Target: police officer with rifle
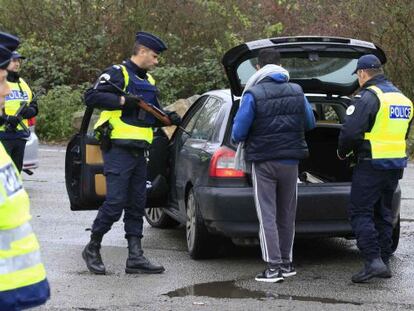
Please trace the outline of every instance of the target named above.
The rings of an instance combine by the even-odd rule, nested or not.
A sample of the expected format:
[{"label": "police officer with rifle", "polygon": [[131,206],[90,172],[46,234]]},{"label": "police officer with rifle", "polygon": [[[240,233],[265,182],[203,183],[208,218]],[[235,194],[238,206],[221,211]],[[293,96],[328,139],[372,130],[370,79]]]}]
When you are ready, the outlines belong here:
[{"label": "police officer with rifle", "polygon": [[2,117],[4,124],[0,126],[0,139],[8,153],[13,160],[20,173],[22,169],[25,147],[27,140],[30,135],[30,131],[28,129],[28,119],[35,117],[38,113],[38,109],[37,102],[28,84],[20,77],[19,72],[22,60],[26,58],[15,51],[12,54],[12,58],[7,68],[8,74],[6,79],[11,90],[10,94],[6,96],[6,100],[3,109],[3,113]]},{"label": "police officer with rifle", "polygon": [[103,109],[95,126],[95,132],[100,140],[103,153],[104,165],[104,174],[106,178],[106,198],[98,213],[92,227],[91,239],[82,252],[82,256],[86,263],[88,269],[94,274],[105,274],[106,270],[100,254],[101,242],[104,235],[110,230],[113,223],[119,220],[124,210],[124,221],[125,237],[128,242],[128,257],[126,263],[126,273],[161,273],[165,270],[163,266],[154,264],[144,257],[141,242],[142,237],[144,209],[146,204],[147,154],[153,139],[153,128],[168,125],[178,125],[182,122],[180,116],[174,112],[164,112],[158,102],[157,98],[158,90],[152,77],[148,72],[158,64],[158,55],[167,49],[163,41],[155,35],[145,32],[137,32],[132,57],[118,65],[114,65],[106,69],[98,79],[94,86],[87,90],[85,94],[85,102],[88,107]]}]

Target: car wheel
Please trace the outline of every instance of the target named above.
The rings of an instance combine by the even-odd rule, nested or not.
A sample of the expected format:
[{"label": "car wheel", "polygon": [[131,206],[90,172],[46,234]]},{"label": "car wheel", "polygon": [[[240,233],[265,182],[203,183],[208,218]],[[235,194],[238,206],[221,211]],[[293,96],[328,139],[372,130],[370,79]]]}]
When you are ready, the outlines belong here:
[{"label": "car wheel", "polygon": [[396,225],[393,230],[392,239],[392,247],[391,245],[392,253],[394,253],[395,252],[397,248],[399,243],[400,233],[400,216],[398,216],[398,221]]},{"label": "car wheel", "polygon": [[200,212],[198,203],[194,194],[193,188],[188,193],[186,209],[187,207],[186,233],[187,245],[189,254],[191,258],[196,259],[202,259],[209,258],[215,255],[214,242],[214,236],[209,234],[205,226]]},{"label": "car wheel", "polygon": [[169,228],[177,226],[179,223],[168,215],[165,212],[163,208],[146,208],[145,211],[145,217],[147,221],[152,227],[159,228]]}]

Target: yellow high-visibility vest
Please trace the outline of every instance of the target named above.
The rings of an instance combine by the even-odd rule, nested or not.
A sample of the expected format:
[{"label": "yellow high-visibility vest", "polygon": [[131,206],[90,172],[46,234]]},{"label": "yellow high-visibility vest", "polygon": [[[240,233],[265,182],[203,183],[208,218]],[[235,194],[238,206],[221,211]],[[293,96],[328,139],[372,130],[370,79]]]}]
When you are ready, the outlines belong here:
[{"label": "yellow high-visibility vest", "polygon": [[29,203],[29,199],[27,194],[23,187],[21,178],[11,159],[0,142],[0,291],[7,291],[20,288],[38,283],[46,279],[46,273],[40,257],[39,244],[35,235],[28,221],[30,220]]},{"label": "yellow high-visibility vest", "polygon": [[[19,78],[19,82],[7,82],[11,90],[10,95],[6,96],[5,105],[5,115],[14,115],[20,107],[22,101],[31,102],[33,97],[33,93],[27,83],[21,78]],[[28,127],[28,119],[22,119],[23,123]],[[0,126],[0,131],[5,131],[5,125]],[[18,125],[16,130],[23,130],[22,126]]]},{"label": "yellow high-visibility vest", "polygon": [[[122,110],[113,110],[111,111],[102,111],[99,118],[95,124],[93,129],[96,129],[103,124],[108,121],[112,128],[111,135],[111,139],[123,139],[142,140],[147,142],[151,144],[153,140],[153,131],[151,127],[141,127],[127,124],[121,120]],[[121,67],[124,79],[124,85],[123,90],[125,91],[128,85],[130,80],[128,72],[124,65],[118,65]],[[155,86],[155,81],[152,76],[148,74],[148,82]]]},{"label": "yellow high-visibility vest", "polygon": [[390,92],[384,93],[378,86],[371,86],[367,88],[371,90],[378,96],[380,106],[374,124],[370,132],[365,133],[364,138],[370,142],[372,155],[372,159],[391,159],[406,158],[406,133],[410,122],[413,116],[413,103],[405,96],[399,92]]}]

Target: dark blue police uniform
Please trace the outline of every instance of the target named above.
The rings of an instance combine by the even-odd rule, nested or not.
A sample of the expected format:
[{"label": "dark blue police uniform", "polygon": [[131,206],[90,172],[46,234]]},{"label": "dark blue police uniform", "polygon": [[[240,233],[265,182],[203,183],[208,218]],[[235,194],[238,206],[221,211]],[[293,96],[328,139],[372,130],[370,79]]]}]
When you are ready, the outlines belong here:
[{"label": "dark blue police uniform", "polygon": [[[366,281],[373,277],[391,277],[391,273],[388,265],[392,250],[393,219],[392,214],[392,201],[394,192],[398,185],[398,181],[402,176],[402,172],[407,163],[407,157],[399,155],[395,157],[389,156],[374,156],[374,151],[378,140],[371,141],[367,135],[373,132],[374,126],[383,120],[389,117],[386,104],[381,109],[381,102],[378,96],[373,90],[377,89],[381,94],[397,94],[397,101],[404,97],[396,87],[381,74],[372,78],[363,85],[359,98],[355,98],[347,111],[347,116],[339,137],[338,148],[338,156],[343,160],[352,150],[357,159],[357,163],[354,167],[349,207],[348,211],[352,228],[357,240],[357,245],[365,259],[365,266],[363,270],[352,277],[352,281],[357,283]],[[381,64],[377,57],[373,55],[365,55],[358,60],[357,69],[381,68]],[[382,127],[377,125],[377,137],[388,134],[389,128]],[[408,135],[408,131],[398,133],[401,140]],[[393,144],[389,137],[381,146]],[[380,109],[387,112],[379,114]]]},{"label": "dark blue police uniform", "polygon": [[[103,152],[104,164],[104,173],[106,178],[107,188],[106,200],[100,208],[92,228],[92,232],[103,235],[110,230],[113,223],[119,220],[125,209],[124,219],[126,236],[135,236],[142,237],[142,230],[144,210],[146,203],[146,188],[147,166],[145,156],[146,149],[149,145],[142,141],[113,139],[112,148]],[[147,78],[146,71],[140,68],[129,59],[123,63],[126,68],[130,77],[130,81],[126,89],[128,93],[142,96],[146,101],[161,109],[156,96],[157,92],[156,86],[145,86],[144,90],[140,88],[141,81]],[[88,106],[111,110],[120,109],[118,90],[105,82],[87,91],[85,95],[85,101]],[[150,127],[162,125],[152,115],[146,114],[144,120],[139,120],[137,115],[138,109],[122,117],[125,122],[132,125]],[[114,65],[103,72],[110,76],[110,81],[123,90],[125,82],[120,66]]]},{"label": "dark blue police uniform", "polygon": [[[147,102],[161,109],[157,99],[158,90],[151,81],[146,71],[131,60],[127,60],[121,65],[114,65],[105,70],[95,85],[85,93],[85,103],[90,107],[103,109],[101,116],[108,111],[111,116],[107,121],[112,129],[111,136],[111,148],[103,151],[104,167],[107,188],[106,199],[100,209],[92,227],[91,240],[85,248],[82,254],[89,270],[97,274],[105,274],[105,269],[100,254],[100,245],[103,235],[110,230],[113,223],[119,220],[124,210],[124,220],[125,236],[128,241],[129,253],[126,268],[126,273],[160,273],[164,271],[164,267],[151,264],[143,255],[141,244],[144,210],[146,203],[146,190],[147,168],[146,153],[152,140],[152,128],[164,125],[151,115],[138,108],[136,98],[125,96],[125,105],[121,106],[120,101],[121,92],[114,85],[132,95],[138,96]],[[138,32],[136,38],[136,42],[150,49],[157,54],[165,50],[166,46],[160,39],[150,33]],[[127,106],[127,100],[132,100],[131,105]],[[111,83],[101,79],[103,77]]]}]

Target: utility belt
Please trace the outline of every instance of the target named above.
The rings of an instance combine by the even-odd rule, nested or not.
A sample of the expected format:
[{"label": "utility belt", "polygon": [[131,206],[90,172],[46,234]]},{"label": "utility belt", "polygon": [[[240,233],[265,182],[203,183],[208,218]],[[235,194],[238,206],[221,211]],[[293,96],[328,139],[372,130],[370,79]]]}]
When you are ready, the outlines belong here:
[{"label": "utility belt", "polygon": [[112,125],[107,121],[95,129],[94,135],[100,143],[100,147],[103,152],[107,152],[114,146],[121,148],[129,152],[136,157],[143,155],[146,159],[148,163],[149,160],[149,151],[150,145],[148,142],[139,140],[114,139],[111,139],[111,133],[113,129]]},{"label": "utility belt", "polygon": [[372,158],[366,157],[361,157],[363,158],[358,158],[356,159],[357,163],[365,162],[368,161],[372,161]]}]

